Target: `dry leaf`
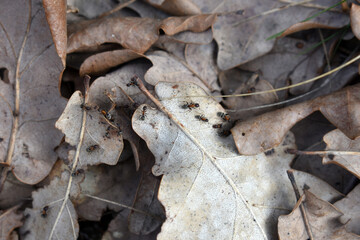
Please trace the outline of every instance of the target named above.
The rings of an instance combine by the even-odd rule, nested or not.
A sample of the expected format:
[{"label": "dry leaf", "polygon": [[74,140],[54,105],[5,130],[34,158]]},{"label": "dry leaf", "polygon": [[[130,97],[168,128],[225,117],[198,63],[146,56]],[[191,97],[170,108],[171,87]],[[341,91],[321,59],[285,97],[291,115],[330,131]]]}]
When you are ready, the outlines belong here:
[{"label": "dry leaf", "polygon": [[[95,165],[100,163],[104,163],[112,165],[116,164],[123,148],[123,140],[118,119],[113,110],[109,112],[110,106],[110,100],[105,101],[107,97],[103,91],[98,91],[99,89],[92,86],[89,92],[89,102],[85,103],[82,95],[80,91],[76,91],[69,100],[64,112],[56,123],[56,127],[64,133],[66,142],[73,146],[77,146],[79,153],[79,162],[78,166],[82,168],[88,165]],[[84,131],[83,141],[80,132]],[[96,101],[96,98],[100,98],[103,102]],[[113,123],[109,121],[115,119]],[[100,111],[105,111],[105,114],[104,114]],[[80,145],[77,144],[81,141]]]},{"label": "dry leaf", "polygon": [[79,72],[80,76],[83,76],[87,74],[90,75],[94,74],[95,75],[99,75],[107,71],[112,68],[132,60],[142,57],[143,55],[137,53],[127,49],[122,49],[120,50],[116,50],[99,53],[93,55],[89,57],[81,64]]},{"label": "dry leaf", "polygon": [[[158,239],[265,239],[276,236],[275,228],[277,217],[292,207],[295,202],[291,186],[287,179],[286,172],[293,157],[283,151],[290,147],[295,147],[292,134],[288,135],[281,146],[267,153],[249,157],[237,155],[232,136],[224,137],[225,133],[211,126],[223,121],[217,114],[225,111],[213,98],[177,98],[186,95],[205,95],[204,90],[194,84],[186,83],[173,83],[159,82],[155,89],[157,95],[161,100],[163,110],[169,112],[168,116],[157,110],[147,106],[146,113],[143,118],[144,105],[140,106],[133,116],[133,129],[146,141],[149,148],[155,156],[156,162],[152,170],[155,175],[163,175],[158,196],[166,210],[167,219],[163,226]],[[325,198],[330,199],[338,195],[325,183],[306,173],[296,172],[297,178],[301,178],[301,187],[305,184],[321,194],[328,194]],[[196,115],[203,115],[209,121],[202,121]],[[199,104],[197,108],[195,103]]]},{"label": "dry leaf", "polygon": [[173,35],[180,32],[189,30],[195,32],[199,32],[204,31],[210,27],[216,19],[216,15],[206,15],[200,15],[188,17],[171,17],[163,20],[147,18],[125,17],[100,18],[89,25],[70,35],[67,52],[70,53],[77,51],[83,51],[104,43],[117,43],[128,49],[132,50],[138,53],[145,53],[159,37],[159,29],[161,28],[166,34]]},{"label": "dry leaf", "polygon": [[[70,174],[69,172],[63,172],[61,178],[57,177],[52,180],[48,186],[33,192],[32,197],[33,197],[32,208],[27,208],[24,215],[28,215],[23,226],[21,227],[20,231],[24,239],[35,239],[33,240],[42,239],[77,239],[79,228],[77,220],[77,214],[72,203],[68,198],[63,210],[61,210],[62,204],[62,200],[64,199],[68,185]],[[73,183],[70,189],[70,195],[75,198],[79,193],[79,189],[78,185]],[[50,238],[51,232],[52,234],[52,238]]]},{"label": "dry leaf", "polygon": [[148,3],[160,9],[173,15],[177,15],[179,16],[186,15],[192,15],[201,14],[201,10],[190,0],[166,0],[162,1],[146,0]]},{"label": "dry leaf", "polygon": [[211,87],[212,91],[216,90],[220,92],[220,88],[217,81],[217,76],[218,72],[215,60],[216,45],[213,41],[212,43],[204,45],[187,44],[186,46],[184,55],[187,63],[190,67],[192,69],[203,79],[207,81],[207,82]]},{"label": "dry leaf", "polygon": [[115,17],[113,18],[109,18],[101,19],[85,28],[74,33],[69,36],[67,53],[71,53],[77,51],[83,51],[90,47],[106,43],[117,43],[128,49],[141,53],[145,52],[158,38],[158,32],[160,21],[155,19],[129,17],[125,18],[121,17]]},{"label": "dry leaf", "polygon": [[[311,78],[317,76],[323,67],[324,61],[324,51],[322,47],[312,50],[313,46],[321,40],[317,39],[308,42],[298,39],[285,37],[277,40],[273,49],[267,54],[254,60],[240,66],[241,69],[258,73],[260,77],[269,81],[274,88],[280,88],[286,86],[291,82],[291,84],[295,84]],[[312,85],[313,84],[307,84],[291,89],[288,91],[295,96],[309,91]],[[286,97],[286,91],[277,92],[281,100]]]},{"label": "dry leaf", "polygon": [[62,63],[55,49],[42,6],[41,1],[3,1],[2,5],[14,10],[0,16],[1,27],[0,54],[0,68],[5,70],[5,78],[0,80],[0,94],[2,98],[0,105],[1,116],[0,139],[0,161],[11,167],[15,175],[19,180],[28,184],[36,184],[48,175],[57,157],[53,150],[61,140],[63,134],[54,127],[54,123],[64,108],[65,101],[60,95],[58,89],[59,79],[62,69]]},{"label": "dry leaf", "polygon": [[325,240],[334,239],[348,239],[346,240],[355,239],[360,239],[360,236],[345,231],[344,225],[339,222],[339,218],[342,214],[339,210],[329,203],[317,197],[309,191],[305,190],[305,197],[300,198],[293,211],[288,215],[279,217],[278,230],[279,228],[279,239],[290,240],[305,240],[310,239],[305,228],[303,217],[299,207],[301,203],[304,205],[310,228],[313,235],[313,239]]},{"label": "dry leaf", "polygon": [[49,24],[55,46],[58,54],[62,61],[64,67],[65,67],[67,42],[67,34],[66,11],[66,0],[57,1],[49,0],[43,0],[43,3],[48,24]]},{"label": "dry leaf", "polygon": [[359,221],[360,223],[360,185],[357,185],[346,197],[336,202],[334,205],[337,208],[343,213],[345,214],[340,217],[340,220],[343,225],[344,224],[347,231],[352,232],[356,234],[360,234]]},{"label": "dry leaf", "polygon": [[7,181],[5,181],[2,191],[0,193],[0,209],[6,209],[11,207],[17,204],[21,204],[25,200],[30,198],[31,197],[31,193],[35,190],[35,187],[30,185],[24,184],[17,180],[11,172],[10,172],[7,177]]},{"label": "dry leaf", "polygon": [[[324,137],[324,141],[327,145],[326,150],[344,151],[348,151],[357,152],[360,150],[360,137],[358,137],[353,140],[349,138],[342,132],[338,129],[328,132]],[[359,178],[360,178],[360,159],[359,155],[332,155],[330,156],[328,155],[323,158],[323,164],[327,164],[332,163],[339,165],[346,169]]]},{"label": "dry leaf", "polygon": [[145,77],[146,82],[152,85],[156,85],[157,83],[161,81],[182,82],[186,81],[195,83],[203,87],[211,90],[211,86],[207,81],[207,79],[201,79],[199,74],[193,69],[184,61],[175,56],[163,51],[155,51],[145,55],[154,65],[146,72]]},{"label": "dry leaf", "polygon": [[0,211],[0,230],[1,228],[0,235],[0,239],[2,240],[6,240],[10,239],[10,236],[15,228],[17,228],[23,225],[22,218],[23,220],[23,214],[18,212],[18,210],[19,206],[15,206],[5,211]]},{"label": "dry leaf", "polygon": [[360,125],[359,121],[360,117],[359,105],[360,103],[359,99],[360,85],[353,85],[333,94],[302,103],[290,106],[271,112],[266,113],[249,120],[237,123],[231,131],[234,137],[239,154],[251,155],[266,151],[280,144],[284,137],[291,127],[299,121],[315,111],[319,110],[328,120],[342,131],[346,135],[352,139],[360,135]]},{"label": "dry leaf", "polygon": [[[315,7],[300,6],[300,5],[287,8],[281,8],[291,3],[285,4],[276,0],[266,1],[240,1],[236,0],[232,1],[212,1],[194,0],[193,2],[200,8],[203,13],[229,13],[220,15],[213,27],[214,37],[219,47],[217,62],[220,69],[227,70],[252,60],[269,52],[273,47],[275,40],[266,40],[271,36],[282,31],[290,26],[303,20],[338,2],[337,0],[325,1],[312,1],[310,4]],[[340,7],[328,12],[310,20],[307,22],[317,23],[331,27],[339,28],[348,24],[348,16],[342,12]],[[267,12],[278,8],[282,9],[279,11],[274,11],[271,13]]]}]

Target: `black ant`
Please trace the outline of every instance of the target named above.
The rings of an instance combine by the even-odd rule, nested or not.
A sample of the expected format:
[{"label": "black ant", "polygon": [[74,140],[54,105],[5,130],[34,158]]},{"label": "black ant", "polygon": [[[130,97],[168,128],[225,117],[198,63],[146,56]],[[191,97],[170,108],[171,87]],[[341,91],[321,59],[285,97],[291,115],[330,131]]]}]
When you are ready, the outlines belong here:
[{"label": "black ant", "polygon": [[91,107],[83,103],[80,105],[81,110],[82,109],[84,109],[88,111],[91,110]]},{"label": "black ant", "polygon": [[187,108],[191,110],[199,107],[200,105],[197,103],[189,102],[191,103],[185,102],[187,103],[181,106],[183,109],[187,109]]},{"label": "black ant", "polygon": [[144,106],[142,110],[141,115],[139,119],[141,120],[145,120],[146,113],[147,109],[147,106]]},{"label": "black ant", "polygon": [[94,145],[89,146],[86,150],[87,152],[91,152],[99,148],[99,145],[96,144]]},{"label": "black ant", "polygon": [[43,209],[41,211],[41,217],[46,218],[48,214],[47,211],[49,210],[49,206],[47,206],[43,207]]},{"label": "black ant", "polygon": [[132,77],[129,83],[126,84],[127,87],[134,86],[138,86],[138,85],[137,81],[135,77]]},{"label": "black ant", "polygon": [[208,122],[209,120],[203,115],[196,115],[195,118],[199,120],[204,122]]},{"label": "black ant", "polygon": [[222,124],[221,123],[219,124],[215,124],[211,127],[216,128],[222,128]]},{"label": "black ant", "polygon": [[223,119],[225,121],[230,121],[230,115],[226,114],[227,113],[218,112],[217,115]]},{"label": "black ant", "polygon": [[77,169],[76,171],[71,174],[71,176],[75,177],[85,172],[84,171],[83,169]]}]

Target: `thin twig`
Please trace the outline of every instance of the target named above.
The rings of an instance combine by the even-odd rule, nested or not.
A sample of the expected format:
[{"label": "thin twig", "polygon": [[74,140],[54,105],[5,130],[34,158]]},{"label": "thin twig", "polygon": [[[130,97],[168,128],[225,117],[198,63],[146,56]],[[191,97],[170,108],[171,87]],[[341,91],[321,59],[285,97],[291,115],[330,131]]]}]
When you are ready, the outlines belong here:
[{"label": "thin twig", "polygon": [[[85,130],[87,115],[87,114],[84,108],[83,112],[81,129],[79,137],[79,143],[78,143],[74,159],[74,161],[71,172],[75,172],[77,165],[79,161],[80,150],[83,142]],[[52,240],[52,237],[55,232],[56,226],[58,222],[59,221],[68,199],[69,199],[71,186],[73,178],[71,173],[70,175],[69,173],[69,179],[63,202],[60,209],[53,226],[50,233],[49,240]],[[88,75],[85,75],[84,80],[85,89],[84,104],[85,106],[88,102],[88,92],[89,88],[90,78]]]},{"label": "thin twig", "polygon": [[[307,232],[310,239],[311,240],[315,239],[314,238],[312,234],[311,228],[309,222],[306,212],[306,210],[302,202],[301,202],[299,207],[300,207],[301,212],[304,222],[305,228]],[[296,196],[297,202],[301,198],[299,190],[296,183],[295,178],[293,174],[293,170],[291,169],[292,170],[287,170],[288,177],[293,187]]]},{"label": "thin twig", "polygon": [[248,93],[229,95],[222,95],[214,96],[204,95],[186,96],[176,97],[164,98],[164,100],[166,99],[167,100],[177,98],[191,98],[189,97],[198,98],[204,98],[202,97],[209,98],[217,98],[242,97],[247,96],[258,95],[267,93],[271,93],[285,90],[289,89],[303,85],[313,82],[317,81],[318,80],[342,69],[343,68],[348,66],[360,59],[360,54],[349,61],[343,64],[336,68],[332,69],[332,70],[318,76],[299,83],[290,85],[283,87],[275,89],[263,91]]},{"label": "thin twig", "polygon": [[287,152],[290,154],[303,155],[317,155],[324,156],[328,155],[341,156],[360,156],[360,152],[350,151],[338,151],[334,150],[320,151],[304,151],[293,149],[287,149]]}]

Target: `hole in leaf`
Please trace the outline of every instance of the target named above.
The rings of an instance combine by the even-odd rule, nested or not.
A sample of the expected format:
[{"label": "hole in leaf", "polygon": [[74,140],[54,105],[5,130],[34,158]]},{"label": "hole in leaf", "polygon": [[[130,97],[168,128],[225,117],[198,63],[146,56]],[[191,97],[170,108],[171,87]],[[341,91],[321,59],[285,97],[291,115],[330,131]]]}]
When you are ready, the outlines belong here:
[{"label": "hole in leaf", "polygon": [[6,83],[8,84],[9,82],[9,75],[8,77],[9,72],[8,69],[4,68],[0,68],[0,79]]}]

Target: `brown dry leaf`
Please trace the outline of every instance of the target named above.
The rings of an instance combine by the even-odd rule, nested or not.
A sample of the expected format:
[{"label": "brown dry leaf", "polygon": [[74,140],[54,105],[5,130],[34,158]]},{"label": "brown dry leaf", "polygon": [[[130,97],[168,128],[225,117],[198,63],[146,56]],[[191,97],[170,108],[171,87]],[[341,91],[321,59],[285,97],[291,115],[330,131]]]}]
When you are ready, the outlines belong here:
[{"label": "brown dry leaf", "polygon": [[357,38],[360,39],[360,6],[354,3],[353,3],[351,7],[350,14],[351,25],[352,31]]},{"label": "brown dry leaf", "polygon": [[328,202],[322,200],[308,190],[304,190],[305,195],[300,198],[290,215],[280,216],[278,225],[279,233],[279,238],[285,240],[307,240],[309,237],[305,227],[303,217],[299,207],[301,203],[305,207],[306,213],[313,238],[313,239],[326,240],[345,239],[349,240],[356,239],[360,239],[360,236],[350,233],[345,230],[344,225],[340,223],[339,218],[342,214],[341,212]]},{"label": "brown dry leaf", "polygon": [[[359,152],[360,148],[360,137],[358,137],[353,140],[349,138],[342,132],[338,129],[328,132],[324,137],[324,141],[327,145],[325,150],[346,151]],[[359,178],[360,178],[360,159],[359,155],[335,155],[330,156],[325,156],[323,159],[323,164],[327,164],[332,163],[339,165],[346,169]]]},{"label": "brown dry leaf", "polygon": [[49,24],[55,46],[58,54],[62,61],[64,67],[65,67],[67,42],[67,33],[66,12],[67,5],[66,4],[66,0],[55,1],[51,0],[43,0],[43,3],[48,24]]},{"label": "brown dry leaf", "polygon": [[159,29],[161,28],[168,34],[173,35],[180,32],[188,30],[196,32],[204,31],[210,27],[216,19],[216,15],[197,15],[199,16],[181,17],[173,17],[162,20],[146,18],[125,17],[102,18],[83,28],[69,36],[68,53],[79,51],[83,51],[98,45],[105,43],[117,43],[128,49],[132,50],[138,53],[143,53],[148,50],[159,37]]},{"label": "brown dry leaf", "polygon": [[60,95],[58,88],[59,80],[62,70],[62,63],[56,52],[46,20],[44,11],[40,0],[35,1],[3,1],[2,4],[10,10],[0,16],[1,27],[0,42],[0,68],[4,70],[5,79],[0,79],[0,90],[1,100],[0,107],[1,115],[0,140],[0,162],[11,167],[15,175],[19,180],[28,184],[36,184],[48,175],[57,157],[53,150],[61,140],[63,134],[55,128],[54,124],[64,107],[65,101]]},{"label": "brown dry leaf", "polygon": [[89,75],[93,75],[91,74],[98,75],[104,73],[113,67],[120,65],[127,62],[144,56],[128,49],[120,49],[122,50],[117,50],[104,52],[93,55],[89,57],[81,64],[79,72],[80,76]]},{"label": "brown dry leaf", "polygon": [[188,15],[194,15],[201,14],[201,10],[190,0],[164,0],[158,1],[150,0],[146,0],[146,3],[147,2],[153,6],[173,15],[179,15],[177,16]]},{"label": "brown dry leaf", "polygon": [[[27,208],[24,213],[27,217],[23,226],[21,227],[20,232],[24,239],[71,239],[77,239],[79,231],[79,226],[77,220],[77,214],[72,202],[68,198],[63,210],[61,210],[63,200],[65,196],[70,176],[70,172],[62,172],[61,178],[57,177],[52,180],[50,184],[32,193],[33,202],[32,203],[32,208]],[[80,192],[77,183],[72,183],[69,194],[73,197],[77,197]]]},{"label": "brown dry leaf", "polygon": [[[176,83],[185,81],[195,83],[201,86],[209,91],[213,90],[211,85],[207,81],[207,79],[202,79],[200,75],[192,68],[184,60],[180,59],[174,55],[168,53],[164,51],[155,51],[147,54],[146,56],[154,65],[146,72],[145,77],[146,82],[152,85],[156,85],[158,82],[165,81],[170,81]],[[212,82],[213,86],[215,84]]]},{"label": "brown dry leaf", "polygon": [[106,43],[117,43],[128,49],[141,53],[145,52],[158,38],[158,31],[161,21],[154,19],[129,17],[125,18],[121,17],[109,18],[101,19],[74,33],[69,36],[67,53],[71,53],[77,51],[83,51],[91,47]]},{"label": "brown dry leaf", "polygon": [[240,154],[251,155],[266,151],[280,144],[288,130],[299,121],[315,111],[319,110],[326,118],[346,135],[352,139],[360,135],[360,109],[359,111],[360,103],[359,99],[360,88],[360,84],[351,86],[327,96],[317,98],[313,100],[290,106],[271,112],[266,113],[257,117],[242,122],[238,122],[231,131],[235,140],[237,148]]},{"label": "brown dry leaf", "polygon": [[[152,170],[155,175],[163,175],[159,191],[158,197],[166,210],[167,220],[162,226],[162,231],[157,239],[257,239],[273,239],[276,235],[276,222],[279,215],[289,211],[296,202],[291,185],[287,180],[286,171],[293,158],[283,150],[295,147],[293,135],[289,133],[281,146],[265,154],[261,154],[254,156],[241,156],[237,154],[235,146],[231,136],[225,137],[221,129],[216,129],[211,126],[223,120],[217,114],[225,111],[213,98],[177,98],[182,96],[197,95],[203,96],[206,92],[196,85],[189,83],[173,83],[161,82],[156,85],[155,91],[161,102],[161,108],[165,111],[169,111],[167,115],[147,105],[146,118],[141,118],[144,105],[140,106],[132,117],[133,128],[146,142],[149,148],[155,156],[156,162]],[[296,172],[297,178],[301,178],[301,187],[305,184],[328,200],[340,196],[331,187],[313,176],[302,172]],[[184,101],[198,103],[199,107],[192,109],[183,109]],[[200,121],[196,116],[203,114],[208,121]]]},{"label": "brown dry leaf", "polygon": [[167,35],[171,36],[178,33],[186,31],[197,32],[202,32],[206,30],[211,26],[212,26],[216,19],[216,14],[200,14],[202,15],[198,15],[187,17],[170,17],[163,20],[160,26],[160,27],[165,33]]},{"label": "brown dry leaf", "polygon": [[23,225],[22,218],[23,220],[23,214],[18,212],[17,211],[19,207],[20,206],[16,206],[4,211],[0,211],[0,230],[1,228],[0,235],[0,239],[2,240],[6,240],[10,239],[10,236],[14,229],[19,227]]},{"label": "brown dry leaf", "polygon": [[[232,120],[242,120],[250,118],[255,115],[257,115],[264,111],[264,109],[241,111],[236,111],[266,104],[275,103],[278,99],[276,92],[258,95],[248,96],[237,98],[225,98],[223,102],[224,102],[226,106],[233,110],[229,114]],[[219,78],[221,83],[226,86],[235,85],[236,89],[229,92],[229,88],[225,94],[240,94],[252,92],[261,91],[272,90],[273,88],[269,82],[265,80],[258,78],[256,74],[244,80],[244,76],[239,76],[243,72],[237,68],[229,70],[220,73]]]},{"label": "brown dry leaf", "polygon": [[[295,84],[311,78],[317,76],[320,70],[322,70],[324,62],[324,53],[323,48],[318,48],[314,50],[310,50],[320,39],[306,42],[302,40],[298,39],[285,37],[277,40],[273,49],[267,54],[254,60],[240,66],[241,69],[254,72],[259,73],[260,77],[269,81],[274,88],[278,88],[286,86],[291,80],[291,84]],[[297,95],[308,92],[312,85],[313,84],[307,84],[291,89],[289,91],[292,95]],[[281,99],[285,99],[286,91],[278,92]]]},{"label": "brown dry leaf", "polygon": [[[338,3],[338,0],[325,1],[317,0],[311,2],[309,6],[305,4],[282,9],[281,11],[276,11],[263,15],[258,15],[271,10],[285,6],[294,2],[294,1],[285,4],[276,0],[262,1],[251,1],[241,0],[225,1],[216,0],[212,1],[194,0],[193,2],[200,8],[203,13],[221,13],[228,12],[228,14],[222,14],[218,19],[213,26],[214,37],[218,44],[219,48],[217,63],[220,69],[227,70],[239,65],[250,61],[269,52],[273,47],[275,40],[266,40],[271,36],[282,31],[290,26],[303,20],[328,7]],[[348,18],[347,14],[341,12],[341,6],[308,21],[308,22],[317,23],[334,28],[338,28],[348,24]],[[315,5],[317,7],[310,7]]]},{"label": "brown dry leaf", "polygon": [[360,201],[360,185],[357,185],[346,197],[336,202],[334,205],[337,208],[344,214],[340,218],[340,222],[345,225],[346,230],[350,232],[352,232],[356,234],[360,234]]}]

